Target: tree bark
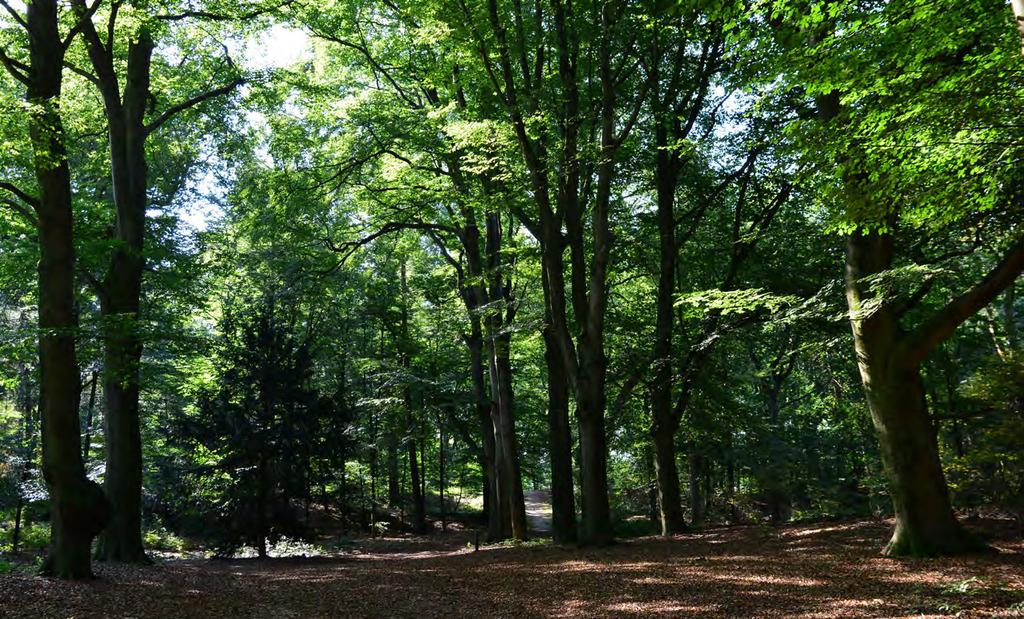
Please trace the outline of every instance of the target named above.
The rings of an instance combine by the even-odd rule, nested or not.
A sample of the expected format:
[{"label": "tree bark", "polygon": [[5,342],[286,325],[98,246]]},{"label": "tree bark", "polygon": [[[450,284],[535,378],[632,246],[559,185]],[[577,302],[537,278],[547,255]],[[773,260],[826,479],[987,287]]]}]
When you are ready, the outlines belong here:
[{"label": "tree bark", "polygon": [[123,91],[115,69],[112,40],[107,47],[101,41],[82,0],[75,0],[76,13],[83,22],[83,34],[104,103],[107,125],[115,217],[114,234],[116,243],[98,293],[102,318],[104,357],[103,379],[104,423],[107,457],[104,485],[112,507],[112,516],[97,548],[97,558],[110,561],[148,563],[142,542],[142,445],[139,401],[140,389],[140,367],[143,345],[138,325],[144,264],[144,250],[148,179],[145,115],[149,93],[151,60],[154,44],[149,32],[143,26],[129,45]]},{"label": "tree bark", "polygon": [[387,476],[387,492],[389,506],[394,507],[398,506],[400,502],[399,471],[399,452],[398,437],[393,428],[389,428],[386,440]]},{"label": "tree bark", "polygon": [[576,542],[577,534],[572,464],[572,441],[569,417],[569,395],[565,371],[549,326],[544,328],[545,350],[545,359],[547,370],[549,449],[551,470],[552,524],[553,542],[560,544]]},{"label": "tree bark", "polygon": [[679,486],[674,437],[679,425],[672,408],[673,374],[673,342],[676,245],[674,207],[678,162],[670,150],[667,130],[664,124],[668,119],[659,119],[655,127],[656,159],[657,219],[659,238],[659,274],[656,306],[657,312],[653,351],[653,380],[651,388],[652,422],[651,432],[655,451],[655,465],[661,534],[665,536],[676,534],[685,529]]},{"label": "tree bark", "polygon": [[87,406],[87,410],[85,424],[85,433],[82,446],[83,456],[83,464],[87,465],[89,458],[91,446],[93,418],[98,380],[99,378],[97,373],[93,372],[90,382],[90,392]]},{"label": "tree bark", "polygon": [[689,455],[689,481],[691,512],[691,522],[695,527],[703,524],[705,515],[704,507],[705,507],[702,484],[704,467],[702,455],[693,446]]},{"label": "tree bark", "polygon": [[485,378],[483,337],[479,316],[471,312],[471,332],[465,341],[470,351],[472,381],[475,401],[474,406],[480,429],[481,439],[480,467],[483,478],[484,511],[487,519],[487,539],[493,541],[501,539],[501,515],[498,507],[497,484],[495,477],[495,431],[491,416],[491,405]]},{"label": "tree bark", "polygon": [[887,300],[873,308],[869,302],[878,302],[863,279],[891,268],[893,259],[893,239],[890,234],[856,233],[848,239],[846,290],[858,366],[881,451],[896,517],[896,530],[882,553],[889,556],[929,556],[958,554],[982,549],[984,545],[966,532],[954,516],[938,454],[936,434],[929,417],[919,365],[900,350],[904,336],[895,311]]},{"label": "tree bark", "polygon": [[86,578],[91,576],[90,553],[92,539],[105,523],[109,508],[100,488],[86,477],[82,457],[79,413],[80,379],[75,348],[78,320],[75,305],[75,266],[73,216],[69,166],[65,146],[65,134],[59,108],[64,50],[58,26],[58,3],[54,0],[34,0],[28,3],[26,21],[29,37],[29,60],[27,100],[32,109],[29,115],[29,126],[33,147],[34,170],[39,190],[37,207],[40,251],[39,274],[39,311],[40,403],[42,426],[42,471],[51,499],[51,531],[50,552],[43,566],[44,573],[63,578]]},{"label": "tree bark", "polygon": [[406,372],[406,384],[403,390],[403,396],[407,420],[407,438],[406,443],[412,489],[412,500],[413,528],[416,533],[426,533],[426,514],[424,490],[421,479],[422,472],[418,464],[419,452],[417,441],[418,428],[413,409],[413,398],[410,384],[411,358],[411,339],[409,331],[407,266],[404,257],[400,265],[401,306],[401,363]]},{"label": "tree bark", "polygon": [[514,316],[513,299],[509,298],[510,286],[505,284],[505,269],[509,267],[502,262],[502,234],[499,214],[490,210],[486,215],[486,233],[485,248],[487,259],[486,278],[490,287],[487,297],[491,304],[486,309],[485,320],[493,403],[495,415],[496,441],[500,441],[502,458],[497,461],[500,468],[499,477],[504,500],[507,505],[508,531],[514,539],[525,540],[527,536],[527,525],[518,446],[515,427],[514,395],[510,357],[511,335],[507,330]]}]

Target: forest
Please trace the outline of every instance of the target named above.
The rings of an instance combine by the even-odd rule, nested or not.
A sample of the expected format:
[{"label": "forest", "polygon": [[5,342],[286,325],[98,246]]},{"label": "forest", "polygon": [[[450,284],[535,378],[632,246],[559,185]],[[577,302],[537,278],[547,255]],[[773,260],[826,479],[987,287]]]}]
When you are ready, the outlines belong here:
[{"label": "forest", "polygon": [[0,0],[0,617],[594,616],[781,617],[1024,617],[1024,299],[1015,295],[1024,266],[1024,0],[25,0]]}]

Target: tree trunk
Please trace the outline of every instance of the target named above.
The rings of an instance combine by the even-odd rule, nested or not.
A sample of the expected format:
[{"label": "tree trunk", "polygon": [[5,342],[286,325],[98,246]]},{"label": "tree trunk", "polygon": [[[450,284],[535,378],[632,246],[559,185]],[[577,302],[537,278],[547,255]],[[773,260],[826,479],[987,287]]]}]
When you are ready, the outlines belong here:
[{"label": "tree trunk", "polygon": [[[143,347],[139,326],[142,280],[145,262],[144,251],[148,179],[145,115],[149,94],[151,60],[154,44],[148,30],[141,28],[129,46],[122,99],[111,50],[103,46],[90,22],[83,31],[104,103],[107,121],[115,219],[114,234],[117,241],[98,295],[101,301],[104,356],[103,382],[104,418],[107,458],[104,486],[112,506],[112,517],[101,538],[97,553],[99,559],[122,562],[148,562],[142,544],[142,445],[139,401],[140,389],[140,365]],[[85,10],[81,1],[76,6],[80,19]]]},{"label": "tree trunk", "polygon": [[87,410],[85,424],[85,433],[82,446],[83,456],[83,464],[87,465],[89,459],[91,444],[93,419],[98,380],[98,374],[94,371],[90,383],[90,393],[87,406]]},{"label": "tree trunk", "polygon": [[493,541],[501,538],[501,522],[497,496],[497,485],[495,477],[495,432],[490,410],[491,406],[485,378],[483,339],[479,316],[471,315],[471,332],[466,342],[470,352],[472,381],[474,393],[476,415],[479,423],[481,438],[481,448],[480,463],[483,480],[483,501],[484,511],[487,521],[487,539]]},{"label": "tree trunk", "polygon": [[12,547],[12,555],[16,556],[19,551],[21,525],[24,501],[18,489],[19,494],[18,494],[15,513],[15,521],[11,539]]},{"label": "tree trunk", "polygon": [[425,507],[425,503],[420,478],[421,472],[418,463],[418,452],[416,440],[412,435],[407,440],[407,450],[412,489],[412,510],[413,528],[415,532],[421,534],[426,532]]},{"label": "tree trunk", "polygon": [[387,474],[387,489],[388,505],[392,507],[398,506],[400,502],[399,473],[399,452],[398,437],[393,428],[389,428],[386,440]]},{"label": "tree trunk", "polygon": [[865,310],[865,303],[873,296],[863,278],[891,268],[893,256],[893,238],[884,234],[855,233],[848,241],[846,288],[857,360],[874,426],[879,440],[896,518],[896,527],[892,538],[882,553],[889,556],[927,556],[959,554],[983,548],[982,544],[966,532],[954,516],[938,454],[936,433],[929,416],[918,364],[907,361],[900,352],[900,341],[903,335],[890,302]]},{"label": "tree trunk", "polygon": [[439,421],[439,440],[438,445],[439,455],[439,459],[438,463],[439,467],[439,508],[442,527],[442,533],[445,533],[447,526],[445,502],[445,486],[446,482],[445,475],[445,458],[446,438],[443,424]]},{"label": "tree trunk", "polygon": [[604,419],[605,398],[604,389],[604,362],[596,360],[590,364],[592,378],[582,380],[577,401],[577,413],[580,437],[582,508],[582,520],[579,538],[583,544],[598,546],[607,545],[613,541],[608,494],[607,469],[607,450]]},{"label": "tree trunk", "polygon": [[691,447],[691,452],[689,456],[689,481],[691,512],[691,521],[694,527],[703,524],[705,514],[704,510],[705,502],[703,496],[702,486],[703,468],[703,460],[702,456],[696,449],[696,447]]},{"label": "tree trunk", "polygon": [[54,0],[36,0],[28,4],[26,21],[29,33],[29,80],[27,100],[33,108],[29,116],[29,127],[32,140],[35,174],[39,190],[38,213],[40,260],[38,269],[39,309],[40,404],[42,425],[42,471],[51,499],[51,530],[50,553],[43,566],[44,573],[64,578],[86,578],[91,576],[89,555],[93,538],[105,524],[109,509],[100,487],[86,478],[82,457],[79,413],[80,379],[75,349],[78,319],[75,307],[75,266],[72,201],[69,166],[64,143],[65,136],[59,105],[65,49],[58,29],[58,3]]},{"label": "tree trunk", "polygon": [[508,482],[504,490],[507,494],[509,526],[511,535],[514,539],[523,540],[527,539],[527,525],[518,449],[518,444],[515,432],[511,370],[509,355],[510,338],[508,334],[503,334],[495,339],[492,346],[495,359],[495,372],[498,388],[497,410],[504,458],[500,464],[503,468],[502,479]]},{"label": "tree trunk", "polygon": [[564,367],[557,351],[557,343],[553,341],[549,325],[544,328],[545,348],[545,358],[547,371],[549,445],[551,472],[552,529],[553,541],[558,544],[574,543],[577,538],[572,462],[572,440],[569,422],[569,396]]},{"label": "tree trunk", "polygon": [[684,531],[686,527],[682,510],[679,478],[674,445],[675,430],[671,427],[665,428],[657,427],[653,433],[653,439],[655,450],[655,471],[656,475],[659,519],[661,526],[661,534],[665,536],[676,534]]}]

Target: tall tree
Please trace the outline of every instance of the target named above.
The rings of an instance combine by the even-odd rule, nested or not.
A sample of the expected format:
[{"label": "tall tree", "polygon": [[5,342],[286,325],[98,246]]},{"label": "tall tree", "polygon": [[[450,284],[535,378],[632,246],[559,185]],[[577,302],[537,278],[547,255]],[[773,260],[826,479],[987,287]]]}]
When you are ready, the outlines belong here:
[{"label": "tall tree", "polygon": [[[612,246],[610,215],[619,149],[630,135],[645,97],[646,83],[632,84],[639,92],[629,101],[619,99],[637,61],[627,42],[632,21],[629,3],[615,2],[577,5],[556,0],[547,12],[541,4],[527,11],[520,1],[507,6],[493,0],[481,11],[460,0],[455,7],[464,22],[452,25],[466,35],[516,137],[527,172],[537,214],[533,216],[521,210],[515,214],[541,243],[546,299],[550,309],[550,332],[575,397],[580,439],[580,463],[583,497],[580,542],[601,545],[612,540],[607,477],[607,441],[605,425],[607,362],[604,343],[608,272]],[[546,80],[547,53],[558,63],[552,82]],[[581,73],[581,66],[593,66],[594,75]],[[535,119],[546,115],[550,121],[540,125]],[[548,23],[553,27],[553,38],[546,37]]]},{"label": "tall tree", "polygon": [[[104,42],[93,22],[93,13],[83,0],[72,0],[79,18],[93,73],[84,73],[102,95],[107,127],[116,241],[103,277],[94,281],[103,319],[104,359],[103,363],[104,427],[107,452],[104,486],[112,505],[112,516],[96,553],[104,561],[147,562],[142,540],[142,448],[139,400],[140,363],[144,344],[139,326],[145,256],[148,196],[150,185],[146,148],[148,138],[173,117],[204,102],[230,93],[243,81],[236,75],[225,78],[226,84],[198,94],[154,114],[151,89],[154,47],[152,16],[145,16],[142,22],[120,27],[117,21],[124,2],[114,1],[107,10]],[[128,40],[123,72],[119,76],[118,35]],[[228,59],[228,73],[236,72]],[[181,17],[162,15],[166,19]]]},{"label": "tall tree", "polygon": [[[776,42],[786,51],[787,83],[811,98],[816,118],[802,109],[808,154],[828,135],[828,163],[817,161],[823,170],[830,165],[836,182],[827,192],[834,196],[839,228],[847,233],[846,295],[857,363],[880,446],[896,518],[896,529],[884,552],[892,557],[955,554],[979,549],[982,545],[965,531],[954,515],[940,460],[935,428],[930,417],[921,367],[926,358],[961,325],[1011,285],[1024,268],[1024,239],[1005,222],[998,228],[1009,233],[985,240],[982,230],[989,219],[1014,218],[1019,194],[1003,153],[1009,118],[1019,117],[1019,99],[1015,105],[996,95],[984,94],[982,107],[955,96],[967,82],[980,93],[1003,92],[1009,64],[1020,66],[1017,33],[1005,27],[1008,15],[1004,8],[976,3],[939,3],[921,6],[908,2],[891,2],[878,12],[872,4],[855,2],[806,15],[801,7],[781,2],[773,13]],[[963,292],[925,312],[933,278],[910,290],[901,273],[928,268],[972,252],[986,242],[1000,248],[1001,259],[982,277],[961,283]],[[943,24],[927,37],[912,36],[924,24]],[[898,90],[888,87],[894,80],[913,75]],[[844,44],[852,37],[871,43],[864,45]],[[936,239],[954,248],[935,251]],[[843,79],[833,78],[841,65]]]},{"label": "tall tree", "polygon": [[[35,174],[38,197],[6,183],[4,188],[33,210],[38,229],[40,259],[38,271],[39,303],[40,413],[42,425],[43,474],[52,503],[50,550],[42,571],[63,578],[85,578],[91,576],[90,554],[92,541],[107,521],[109,507],[99,486],[86,477],[82,457],[79,413],[80,378],[75,343],[79,324],[75,301],[75,276],[74,225],[70,168],[67,156],[66,134],[60,109],[65,52],[82,25],[80,18],[63,37],[60,32],[60,10],[57,0],[31,0],[24,17],[6,2],[0,3],[26,32],[28,63],[0,51],[0,59],[10,74],[25,85]],[[88,11],[95,11],[97,2]]]}]

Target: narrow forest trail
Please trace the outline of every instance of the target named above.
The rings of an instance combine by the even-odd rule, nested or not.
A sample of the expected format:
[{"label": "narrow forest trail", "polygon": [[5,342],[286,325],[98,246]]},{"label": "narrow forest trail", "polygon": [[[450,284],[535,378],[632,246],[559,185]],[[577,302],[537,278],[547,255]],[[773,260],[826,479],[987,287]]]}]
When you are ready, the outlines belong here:
[{"label": "narrow forest trail", "polygon": [[[595,550],[547,545],[511,547],[493,544],[474,553],[468,531],[414,538],[365,539],[346,551],[320,557],[259,560],[179,560],[149,567],[97,564],[97,581],[63,582],[25,575],[0,575],[0,618],[179,619],[398,617],[778,617],[809,619],[832,617],[1024,617],[1024,544],[1011,525],[987,523],[981,532],[1002,551],[998,554],[947,559],[895,561],[880,557],[878,551],[891,532],[891,522],[868,521],[768,527],[750,526],[717,529],[667,538],[642,538]],[[540,496],[530,500],[543,506]]]},{"label": "narrow forest trail", "polygon": [[532,490],[524,493],[525,505],[529,529],[532,533],[544,536],[549,535],[552,530],[552,519],[551,496],[550,491],[546,490]]}]

